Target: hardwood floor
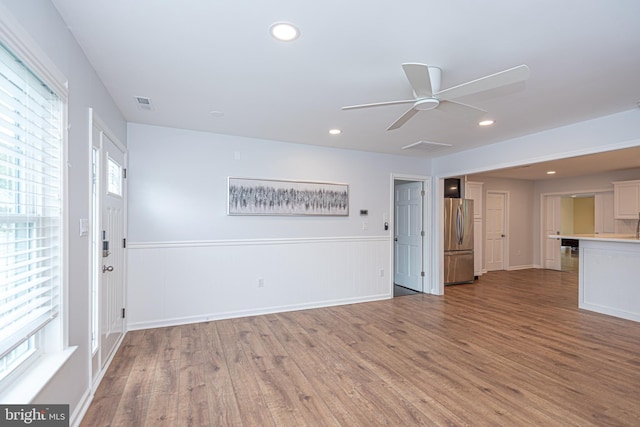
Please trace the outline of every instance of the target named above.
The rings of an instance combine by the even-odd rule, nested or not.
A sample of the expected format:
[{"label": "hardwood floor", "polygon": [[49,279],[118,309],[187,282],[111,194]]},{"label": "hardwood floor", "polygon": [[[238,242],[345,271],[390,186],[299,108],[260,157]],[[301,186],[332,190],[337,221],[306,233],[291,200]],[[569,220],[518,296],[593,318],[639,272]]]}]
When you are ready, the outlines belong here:
[{"label": "hardwood floor", "polygon": [[383,301],[219,321],[150,330],[129,332],[115,357],[83,421],[82,426],[376,426],[451,425],[532,426],[640,426],[640,324],[577,309],[577,274],[542,270],[487,273],[475,284],[446,287],[444,297],[417,294]]}]

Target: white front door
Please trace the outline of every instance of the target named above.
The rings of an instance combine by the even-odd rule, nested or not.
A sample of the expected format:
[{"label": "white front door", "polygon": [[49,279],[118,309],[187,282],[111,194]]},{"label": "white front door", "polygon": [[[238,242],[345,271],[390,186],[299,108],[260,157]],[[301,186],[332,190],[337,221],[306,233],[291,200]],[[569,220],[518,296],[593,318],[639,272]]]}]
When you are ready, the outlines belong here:
[{"label": "white front door", "polygon": [[485,259],[487,271],[504,270],[505,239],[506,237],[505,228],[505,222],[506,198],[504,193],[500,193],[488,192],[486,198],[486,246]]},{"label": "white front door", "polygon": [[561,228],[561,196],[545,196],[544,201],[544,214],[543,241],[545,242],[544,249],[544,268],[556,270],[561,270],[561,239],[549,236],[560,234]]},{"label": "white front door", "polygon": [[394,259],[394,283],[419,292],[423,291],[422,263],[423,257],[423,219],[423,182],[418,182],[395,184],[395,214]]},{"label": "white front door", "polygon": [[124,332],[124,321],[125,295],[124,291],[125,275],[125,182],[124,178],[125,164],[125,154],[106,134],[102,133],[102,180],[104,184],[102,193],[103,197],[102,209],[103,253],[101,272],[102,272],[102,282],[100,296],[101,356],[103,367],[108,359]]}]

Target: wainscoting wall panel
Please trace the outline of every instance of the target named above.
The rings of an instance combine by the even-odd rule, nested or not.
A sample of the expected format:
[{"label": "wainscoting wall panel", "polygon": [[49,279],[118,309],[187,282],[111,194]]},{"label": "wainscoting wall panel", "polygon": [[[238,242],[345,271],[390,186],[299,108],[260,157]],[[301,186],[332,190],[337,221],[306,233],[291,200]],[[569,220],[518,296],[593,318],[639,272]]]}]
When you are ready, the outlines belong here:
[{"label": "wainscoting wall panel", "polygon": [[211,320],[392,298],[390,237],[357,237],[241,240],[195,242],[129,243],[127,321],[129,330],[141,329]]}]

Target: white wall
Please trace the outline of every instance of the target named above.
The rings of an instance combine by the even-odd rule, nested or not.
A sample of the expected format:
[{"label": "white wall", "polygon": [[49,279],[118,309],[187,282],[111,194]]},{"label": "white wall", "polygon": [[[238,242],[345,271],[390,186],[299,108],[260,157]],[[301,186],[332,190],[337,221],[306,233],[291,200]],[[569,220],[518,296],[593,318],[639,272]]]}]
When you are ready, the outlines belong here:
[{"label": "white wall", "polygon": [[78,236],[79,218],[89,218],[89,173],[90,167],[89,152],[89,119],[88,108],[92,107],[122,142],[126,142],[126,125],[120,113],[56,10],[48,0],[34,0],[24,1],[0,0],[0,7],[5,19],[15,20],[21,26],[68,80],[69,94],[68,113],[70,129],[68,135],[68,156],[69,232],[68,236],[69,252],[68,322],[69,326],[68,340],[70,345],[79,347],[60,371],[36,397],[34,403],[69,403],[71,413],[77,415],[76,411],[90,392],[89,365],[90,350],[89,295],[89,238]]},{"label": "white wall", "polygon": [[[534,241],[533,226],[534,217],[533,204],[533,182],[528,180],[504,179],[500,178],[478,177],[471,176],[469,180],[476,182],[483,182],[483,206],[486,206],[486,194],[491,191],[504,192],[508,193],[508,229],[506,234],[508,241],[508,264],[504,268],[508,270],[513,269],[532,268],[534,264],[533,241]],[[483,227],[483,238],[486,238],[486,223]],[[483,212],[483,222],[487,216]],[[483,259],[483,269],[485,269],[485,264]]]},{"label": "white wall", "polygon": [[[129,157],[129,240],[128,323],[130,328],[137,328],[384,298],[391,297],[391,231],[383,229],[383,216],[391,217],[391,173],[429,176],[429,160],[325,148],[137,124],[128,124]],[[350,195],[350,213],[349,217],[251,216],[230,216],[226,214],[228,176],[239,177],[348,183]],[[368,210],[368,216],[359,216],[360,209]]]}]

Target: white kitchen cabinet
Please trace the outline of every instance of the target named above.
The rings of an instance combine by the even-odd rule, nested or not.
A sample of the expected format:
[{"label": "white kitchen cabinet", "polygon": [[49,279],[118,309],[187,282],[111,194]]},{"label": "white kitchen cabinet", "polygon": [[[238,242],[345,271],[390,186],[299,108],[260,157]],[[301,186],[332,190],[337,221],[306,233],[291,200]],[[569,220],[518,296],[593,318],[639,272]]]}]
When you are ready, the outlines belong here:
[{"label": "white kitchen cabinet", "polygon": [[596,234],[611,233],[615,233],[614,204],[614,193],[612,192],[595,193],[594,220],[594,231]]},{"label": "white kitchen cabinet", "polygon": [[484,244],[483,227],[483,183],[475,182],[467,182],[465,188],[465,198],[470,199],[474,201],[474,275],[478,277],[482,275],[483,265],[483,248]]},{"label": "white kitchen cabinet", "polygon": [[635,180],[633,181],[625,181],[613,182],[614,188],[614,219],[637,219],[640,212],[640,180]]}]

